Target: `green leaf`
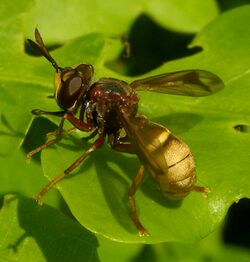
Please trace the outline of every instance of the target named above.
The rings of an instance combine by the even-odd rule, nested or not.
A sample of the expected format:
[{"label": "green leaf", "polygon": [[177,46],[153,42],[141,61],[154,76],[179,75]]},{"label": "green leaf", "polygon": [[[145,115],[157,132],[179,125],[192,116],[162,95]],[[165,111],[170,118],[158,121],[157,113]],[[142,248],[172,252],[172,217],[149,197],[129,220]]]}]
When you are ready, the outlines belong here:
[{"label": "green leaf", "polygon": [[47,206],[39,207],[34,200],[23,198],[18,198],[12,195],[7,195],[4,200],[4,204],[0,212],[0,261],[12,261],[16,260],[21,261],[99,261],[96,251],[97,243],[95,237],[74,221],[65,216],[55,209]]},{"label": "green leaf", "polygon": [[[123,154],[119,154],[106,147],[92,154],[79,169],[73,172],[69,179],[65,179],[58,185],[59,189],[77,220],[90,230],[103,235],[111,239],[126,242],[154,243],[168,241],[186,242],[199,240],[214,230],[222,221],[231,203],[243,197],[249,197],[249,149],[250,138],[249,133],[242,133],[233,128],[240,124],[249,125],[250,121],[249,112],[249,75],[250,36],[247,24],[250,11],[250,7],[236,9],[221,16],[202,31],[192,44],[202,46],[203,51],[196,55],[166,64],[154,71],[150,75],[171,71],[194,68],[206,69],[215,73],[222,77],[227,86],[223,91],[210,97],[202,98],[178,97],[148,93],[141,93],[140,110],[152,119],[166,126],[190,145],[197,162],[198,185],[207,186],[212,190],[207,199],[196,193],[192,193],[180,203],[174,204],[160,195],[150,178],[146,178],[143,184],[135,196],[139,215],[142,222],[152,235],[142,238],[138,237],[134,226],[130,219],[127,194],[131,182],[139,166],[137,158]],[[42,155],[42,162],[46,176],[50,178],[58,175],[74,161],[87,147],[86,143],[80,142],[77,136],[66,140],[58,146],[44,151]]]},{"label": "green leaf", "polygon": [[100,259],[103,262],[110,261],[110,257],[115,261],[124,261],[142,262],[140,261],[149,262],[153,261],[158,262],[172,261],[179,262],[190,262],[211,261],[216,262],[227,261],[232,262],[236,261],[247,262],[250,258],[250,253],[248,249],[223,243],[222,234],[223,232],[221,228],[208,236],[197,243],[163,243],[151,245],[134,244],[130,244],[114,242],[98,236],[99,245],[98,252]]},{"label": "green leaf", "polygon": [[107,34],[120,36],[122,32],[128,32],[130,26],[139,15],[146,13],[161,25],[169,27],[170,29],[187,32],[196,32],[218,15],[218,8],[215,0],[209,0],[201,2],[194,0],[177,0],[161,1],[163,0],[151,1],[144,0],[134,1],[130,0],[125,2],[121,0],[114,1],[110,0],[102,1],[64,0],[59,1],[39,0],[36,4],[24,18],[24,22],[26,34],[31,35],[35,26],[38,26],[42,32],[47,32],[48,37],[51,41],[55,42],[73,38],[81,35],[93,32],[102,32]]},{"label": "green leaf", "polygon": [[[236,261],[247,262],[250,258],[250,251],[241,247],[231,245],[227,245],[222,242],[220,229],[215,231],[207,237],[199,242],[194,244],[174,243],[164,243],[153,245],[145,245],[142,249],[138,254],[134,256],[133,262],[145,261],[146,262],[154,261],[159,262],[169,261],[184,262],[190,262],[211,261],[216,262],[227,261],[232,262]],[[128,247],[130,245],[124,245],[124,248]],[[112,252],[112,248],[110,248],[110,252]],[[113,251],[115,248],[113,245]],[[108,253],[108,250],[105,251]]]},{"label": "green leaf", "polygon": [[[6,157],[0,157],[0,196],[4,194],[10,193],[21,194],[30,197],[34,195],[45,183],[46,185],[46,179],[43,175],[42,169],[38,162],[34,160],[28,164],[22,151],[18,151]],[[57,190],[53,189],[45,201],[45,203],[58,207],[61,202],[61,198]]]},{"label": "green leaf", "polygon": [[28,0],[24,1],[1,1],[0,4],[0,11],[1,9],[0,16],[0,23],[10,20],[15,17],[18,16],[19,16],[25,12],[27,12],[35,3],[35,1],[33,0]]},{"label": "green leaf", "polygon": [[185,0],[173,0],[165,1],[157,0],[155,1],[148,1],[148,6],[147,13],[163,26],[173,30],[178,31],[192,33],[200,31],[207,23],[211,21],[216,17],[218,13],[218,9],[216,1],[207,1]]},{"label": "green leaf", "polygon": [[101,262],[110,262],[110,261],[112,257],[112,261],[117,261],[121,262],[134,261],[134,259],[140,252],[144,247],[144,245],[140,244],[128,244],[116,242],[100,236],[97,236],[99,245],[98,250],[98,254]]}]

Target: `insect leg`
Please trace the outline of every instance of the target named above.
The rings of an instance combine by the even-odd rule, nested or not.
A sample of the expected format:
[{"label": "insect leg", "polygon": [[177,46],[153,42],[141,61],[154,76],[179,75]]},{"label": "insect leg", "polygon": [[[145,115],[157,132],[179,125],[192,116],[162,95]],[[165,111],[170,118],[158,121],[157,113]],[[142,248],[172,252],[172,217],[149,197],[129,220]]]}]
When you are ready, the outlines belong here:
[{"label": "insect leg", "polygon": [[124,33],[120,34],[122,35],[117,35],[111,36],[111,39],[120,39],[121,44],[124,50],[122,56],[125,58],[129,58],[131,55],[131,50],[130,41],[129,43],[128,38],[126,34]]},{"label": "insect leg", "polygon": [[201,193],[205,198],[207,197],[209,192],[210,192],[209,188],[200,186],[193,186],[192,189],[192,191],[196,191]]},{"label": "insect leg", "polygon": [[97,128],[91,133],[89,133],[91,134],[85,137],[80,138],[85,141],[87,141],[91,139],[97,135],[98,133],[98,128]]},{"label": "insect leg", "polygon": [[89,123],[85,122],[80,119],[77,118],[73,115],[69,113],[66,113],[63,117],[69,121],[73,126],[82,131],[91,131],[93,129],[93,125]]},{"label": "insect leg", "polygon": [[84,116],[86,109],[86,105],[83,104],[80,108],[79,119],[83,121],[84,120]]},{"label": "insect leg", "polygon": [[65,113],[65,111],[59,111],[53,112],[45,111],[38,109],[34,109],[30,112],[33,114],[38,116],[43,115],[50,115],[62,117]]},{"label": "insect leg", "polygon": [[62,118],[58,128],[55,132],[50,132],[46,135],[48,139],[49,136],[55,135],[55,139],[50,140],[38,147],[34,149],[28,153],[27,153],[26,157],[29,159],[31,159],[33,155],[41,151],[47,147],[56,143],[64,136],[66,136],[76,130],[73,130],[72,128],[63,133],[62,132],[65,119],[63,118]]},{"label": "insect leg", "polygon": [[[32,112],[32,114],[39,116],[42,115],[51,115],[55,116],[62,117],[65,115],[65,111],[61,111],[51,112],[38,109],[33,109]],[[47,133],[46,138],[47,136],[47,140],[50,136],[54,136],[58,139],[56,140],[60,140],[63,128],[64,120],[64,118],[62,118],[62,119],[57,130],[55,132],[51,132]]]},{"label": "insect leg", "polygon": [[92,152],[98,148],[99,148],[104,145],[105,138],[102,136],[98,138],[77,160],[66,169],[65,169],[63,173],[57,176],[53,179],[38,193],[33,197],[39,204],[42,204],[42,199],[47,192],[55,185],[71,172],[80,165],[85,158]]},{"label": "insect leg", "polygon": [[128,193],[129,197],[131,212],[131,218],[135,225],[138,230],[139,236],[147,236],[149,235],[148,231],[144,228],[139,219],[137,214],[135,201],[134,196],[134,195],[142,180],[144,175],[144,167],[145,166],[141,165],[133,181]]},{"label": "insect leg", "polygon": [[131,54],[131,46],[126,35],[123,33],[121,36],[121,43],[123,47],[124,51],[123,57],[126,58],[130,58]]},{"label": "insect leg", "polygon": [[[29,152],[26,156],[29,159],[31,159],[33,155],[41,151],[47,147],[57,143],[64,137],[70,134],[76,130],[77,129],[81,130],[82,131],[91,131],[93,127],[92,125],[84,122],[79,119],[78,119],[71,114],[62,111],[58,112],[48,112],[36,109],[36,114],[40,115],[43,114],[52,114],[58,116],[63,112],[63,115],[63,116],[59,125],[58,129],[54,132],[50,132],[46,135],[48,139],[51,136],[55,136],[55,139],[50,140],[45,143],[42,145]],[[63,127],[65,119],[72,123],[74,127],[67,130],[68,131],[63,132]]]}]

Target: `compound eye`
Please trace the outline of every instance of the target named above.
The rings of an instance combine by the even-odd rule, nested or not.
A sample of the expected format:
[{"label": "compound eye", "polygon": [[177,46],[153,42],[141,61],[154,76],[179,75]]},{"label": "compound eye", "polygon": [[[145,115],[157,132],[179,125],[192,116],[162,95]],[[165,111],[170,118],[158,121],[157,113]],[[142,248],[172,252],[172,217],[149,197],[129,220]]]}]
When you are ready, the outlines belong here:
[{"label": "compound eye", "polygon": [[79,105],[80,100],[87,90],[90,85],[94,72],[93,66],[86,64],[81,64],[75,67],[68,67],[60,69],[60,71],[56,72],[55,79],[55,96],[58,104],[62,109],[67,110],[73,111],[71,110],[76,110]]},{"label": "compound eye", "polygon": [[75,68],[80,76],[85,80],[86,84],[89,84],[91,81],[93,77],[94,73],[94,69],[92,65],[88,64],[81,64],[79,65]]},{"label": "compound eye", "polygon": [[72,78],[67,80],[65,83],[65,86],[67,86],[68,96],[71,97],[75,97],[81,90],[81,86],[82,82],[81,77],[77,76],[76,76]]},{"label": "compound eye", "polygon": [[57,94],[57,99],[58,105],[62,108],[66,110],[71,109],[79,99],[82,94],[83,94],[83,90],[84,86],[82,84],[82,78],[78,76],[68,78],[65,82],[63,82],[61,87],[58,93]]}]

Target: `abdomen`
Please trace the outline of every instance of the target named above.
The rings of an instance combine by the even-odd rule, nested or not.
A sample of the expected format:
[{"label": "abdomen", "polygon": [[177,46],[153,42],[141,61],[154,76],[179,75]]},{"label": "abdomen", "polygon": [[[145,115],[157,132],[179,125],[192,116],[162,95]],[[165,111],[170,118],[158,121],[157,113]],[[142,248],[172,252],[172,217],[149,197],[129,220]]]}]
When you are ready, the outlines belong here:
[{"label": "abdomen", "polygon": [[140,160],[153,179],[157,182],[162,193],[168,198],[177,200],[186,196],[191,190],[195,182],[195,162],[188,146],[175,136],[166,128],[147,119],[146,117],[138,115],[135,117],[131,117],[125,112],[123,112],[123,123],[126,131],[133,145]]},{"label": "abdomen", "polygon": [[167,197],[171,199],[177,200],[182,198],[186,196],[190,192],[192,188],[195,183],[196,178],[195,173],[195,162],[190,150],[188,146],[176,137],[170,133],[167,139],[163,145],[163,153],[165,157],[168,167],[167,172],[159,174],[155,174],[155,178],[159,184],[161,192]]}]

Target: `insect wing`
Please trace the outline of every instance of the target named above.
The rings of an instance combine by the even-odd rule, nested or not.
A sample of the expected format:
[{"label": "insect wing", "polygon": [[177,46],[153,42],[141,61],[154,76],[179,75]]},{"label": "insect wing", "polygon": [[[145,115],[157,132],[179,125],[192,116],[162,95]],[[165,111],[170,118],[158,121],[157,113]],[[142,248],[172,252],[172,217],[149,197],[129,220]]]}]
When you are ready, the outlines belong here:
[{"label": "insect wing", "polygon": [[167,161],[165,157],[164,150],[164,144],[167,142],[168,138],[171,134],[169,130],[164,127],[160,125],[150,121],[146,118],[142,116],[133,117],[123,114],[123,119],[124,127],[136,151],[138,156],[142,163],[152,175],[157,173],[158,174],[162,174],[167,172],[168,168]]},{"label": "insect wing", "polygon": [[210,95],[223,89],[224,85],[223,81],[216,75],[210,72],[202,70],[186,70],[182,71],[174,72],[160,75],[154,76],[139,80],[134,81],[129,85],[133,88],[138,91],[150,91],[170,94],[177,95],[191,96],[195,97],[206,96]]}]

